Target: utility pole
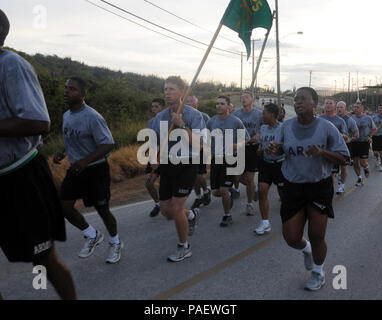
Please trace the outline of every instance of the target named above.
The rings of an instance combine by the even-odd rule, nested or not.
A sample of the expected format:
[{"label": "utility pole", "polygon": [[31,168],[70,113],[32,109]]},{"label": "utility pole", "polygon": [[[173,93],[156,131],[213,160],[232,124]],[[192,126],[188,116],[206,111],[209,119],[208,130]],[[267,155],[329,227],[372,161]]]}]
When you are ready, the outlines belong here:
[{"label": "utility pole", "polygon": [[277,63],[277,93],[278,105],[281,106],[281,93],[280,74],[280,61],[279,42],[279,17],[278,4],[278,0],[275,0],[276,20],[276,43]]},{"label": "utility pole", "polygon": [[335,85],[334,92],[334,96],[336,93],[336,79],[335,81]]},{"label": "utility pole", "polygon": [[350,97],[350,71],[348,74],[348,104],[349,106],[351,102]]},{"label": "utility pole", "polygon": [[256,40],[252,39],[252,85],[251,85],[253,97],[255,97],[254,87],[253,83],[254,85],[254,72],[255,68],[254,70],[255,59],[254,52],[255,41]]},{"label": "utility pole", "polygon": [[241,52],[241,79],[240,83],[241,93],[242,95],[243,89],[243,52]]}]

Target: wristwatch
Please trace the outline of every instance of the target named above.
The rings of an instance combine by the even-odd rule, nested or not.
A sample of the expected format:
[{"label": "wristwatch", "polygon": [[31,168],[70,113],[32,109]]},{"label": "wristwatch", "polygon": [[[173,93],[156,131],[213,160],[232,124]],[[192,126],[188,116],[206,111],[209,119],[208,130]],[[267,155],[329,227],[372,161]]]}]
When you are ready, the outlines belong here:
[{"label": "wristwatch", "polygon": [[183,126],[179,127],[181,129],[186,129],[187,127],[185,123]]}]

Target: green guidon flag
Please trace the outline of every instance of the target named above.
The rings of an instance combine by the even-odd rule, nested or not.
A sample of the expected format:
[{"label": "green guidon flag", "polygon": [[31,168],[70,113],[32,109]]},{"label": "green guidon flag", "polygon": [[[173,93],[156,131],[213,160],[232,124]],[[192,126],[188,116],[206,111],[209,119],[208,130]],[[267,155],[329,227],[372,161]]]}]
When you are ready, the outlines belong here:
[{"label": "green guidon flag", "polygon": [[227,8],[221,21],[222,24],[235,31],[243,41],[246,47],[247,53],[247,60],[250,56],[251,50],[251,40],[252,30],[257,27],[261,27],[268,30],[272,28],[273,16],[266,0],[231,0]]}]

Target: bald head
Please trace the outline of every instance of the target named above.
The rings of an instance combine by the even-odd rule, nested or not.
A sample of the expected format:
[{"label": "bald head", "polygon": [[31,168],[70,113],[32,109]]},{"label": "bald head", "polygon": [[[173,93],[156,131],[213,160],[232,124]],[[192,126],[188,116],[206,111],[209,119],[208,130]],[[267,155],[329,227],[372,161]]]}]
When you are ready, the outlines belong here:
[{"label": "bald head", "polygon": [[347,109],[346,108],[346,103],[343,101],[339,101],[337,104],[337,114],[342,117],[346,114]]},{"label": "bald head", "polygon": [[187,99],[187,100],[186,104],[191,106],[196,109],[198,109],[198,98],[197,100],[196,96],[189,96]]},{"label": "bald head", "polygon": [[4,42],[8,34],[10,26],[9,21],[5,13],[0,9],[0,46],[4,46]]}]

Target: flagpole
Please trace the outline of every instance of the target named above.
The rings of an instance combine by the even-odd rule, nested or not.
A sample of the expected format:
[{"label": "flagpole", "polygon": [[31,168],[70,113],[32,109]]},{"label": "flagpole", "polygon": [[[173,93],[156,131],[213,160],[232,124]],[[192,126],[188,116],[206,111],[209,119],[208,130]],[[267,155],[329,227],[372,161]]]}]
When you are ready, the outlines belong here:
[{"label": "flagpole", "polygon": [[279,43],[279,17],[278,4],[278,0],[275,0],[276,21],[276,43],[277,63],[277,95],[278,105],[281,106],[281,94],[280,89],[281,91],[280,78],[280,62]]},{"label": "flagpole", "polygon": [[[177,110],[176,114],[180,114],[182,111],[187,100],[187,99],[191,93],[192,90],[195,85],[199,75],[204,65],[213,46],[223,25],[224,24],[220,23],[208,47],[198,68],[190,85],[187,89]],[[169,136],[174,127],[174,123],[172,123],[163,144],[160,150],[159,156],[159,160],[161,158],[163,151],[167,146]]]}]

